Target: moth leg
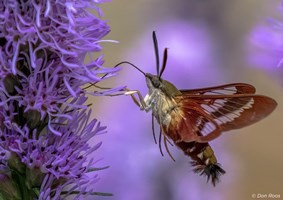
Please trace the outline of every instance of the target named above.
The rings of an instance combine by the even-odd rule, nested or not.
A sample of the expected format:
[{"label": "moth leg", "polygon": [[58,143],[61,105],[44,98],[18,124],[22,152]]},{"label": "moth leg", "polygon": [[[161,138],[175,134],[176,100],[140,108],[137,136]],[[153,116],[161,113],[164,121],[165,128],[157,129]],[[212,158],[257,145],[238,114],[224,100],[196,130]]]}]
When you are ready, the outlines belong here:
[{"label": "moth leg", "polygon": [[[135,104],[139,106],[141,110],[146,110],[147,112],[148,108],[147,110],[147,105],[143,98],[143,97],[140,92],[141,91],[135,90],[126,90],[128,91],[124,93],[127,95],[130,95],[135,103]],[[138,95],[138,99],[135,95],[133,94],[137,94]]]},{"label": "moth leg", "polygon": [[155,134],[154,121],[154,116],[152,113],[152,131],[155,144],[157,144],[156,135]]},{"label": "moth leg", "polygon": [[127,90],[129,91],[125,92],[126,95],[130,95],[132,99],[137,106],[141,108],[143,105],[137,98],[134,94],[138,92],[135,90]]},{"label": "moth leg", "polygon": [[165,135],[164,136],[164,145],[168,154],[173,161],[175,162],[175,160],[170,151],[167,144],[167,141],[171,144]]},{"label": "moth leg", "polygon": [[[117,92],[121,92],[122,93],[108,94],[102,94],[105,96],[110,96],[110,97],[114,96],[118,96],[125,95],[125,91],[128,91],[126,88],[124,89],[122,89]],[[113,89],[108,87],[103,87],[93,84],[91,86],[104,90],[108,90]],[[84,88],[84,90],[90,87],[88,86]],[[97,91],[98,94],[100,91]]]},{"label": "moth leg", "polygon": [[116,94],[104,94],[104,96],[110,96],[111,97],[124,95],[124,93],[118,93]]},{"label": "moth leg", "polygon": [[[160,130],[159,143],[159,147],[161,151],[161,135],[163,135],[163,140],[165,148],[167,152],[171,159],[175,162],[175,160],[168,147],[167,142],[171,145],[173,146],[173,145],[168,139],[164,133],[164,132],[161,126],[160,125]],[[162,155],[163,157],[163,152]]]},{"label": "moth leg", "polygon": [[161,143],[162,141],[162,132],[160,128],[159,139],[159,149],[162,156],[164,156],[162,149]]}]

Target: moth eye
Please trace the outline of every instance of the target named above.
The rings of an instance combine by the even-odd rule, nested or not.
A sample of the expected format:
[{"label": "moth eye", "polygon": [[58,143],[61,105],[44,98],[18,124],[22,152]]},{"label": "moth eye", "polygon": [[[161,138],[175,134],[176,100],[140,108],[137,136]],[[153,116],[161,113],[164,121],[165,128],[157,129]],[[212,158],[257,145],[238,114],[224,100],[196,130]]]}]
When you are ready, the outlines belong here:
[{"label": "moth eye", "polygon": [[160,80],[156,79],[152,79],[152,83],[155,88],[158,88],[160,85]]}]

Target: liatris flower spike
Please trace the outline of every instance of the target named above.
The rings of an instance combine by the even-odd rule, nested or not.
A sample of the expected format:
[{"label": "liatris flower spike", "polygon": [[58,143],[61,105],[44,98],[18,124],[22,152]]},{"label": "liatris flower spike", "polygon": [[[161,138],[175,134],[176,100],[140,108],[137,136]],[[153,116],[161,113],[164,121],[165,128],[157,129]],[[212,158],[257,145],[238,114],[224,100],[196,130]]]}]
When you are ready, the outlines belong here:
[{"label": "liatris flower spike", "polygon": [[[71,195],[76,199],[80,199],[84,196],[104,194],[96,192],[93,183],[98,180],[97,176],[89,173],[100,169],[95,167],[96,161],[87,157],[101,145],[99,141],[92,147],[87,142],[96,135],[105,133],[105,126],[101,126],[96,119],[90,119],[91,112],[86,104],[86,94],[99,95],[104,95],[104,92],[86,92],[82,86],[97,83],[114,75],[118,68],[104,68],[101,54],[94,58],[89,54],[101,51],[100,40],[110,31],[107,24],[99,18],[101,13],[98,4],[104,1],[93,1],[89,0],[75,1],[71,0],[13,1],[5,0],[0,2],[0,180],[0,199],[64,199]],[[94,9],[99,13],[95,17],[86,10],[90,8]],[[88,54],[91,62],[83,63]],[[105,93],[118,91],[122,88],[115,88]]]}]

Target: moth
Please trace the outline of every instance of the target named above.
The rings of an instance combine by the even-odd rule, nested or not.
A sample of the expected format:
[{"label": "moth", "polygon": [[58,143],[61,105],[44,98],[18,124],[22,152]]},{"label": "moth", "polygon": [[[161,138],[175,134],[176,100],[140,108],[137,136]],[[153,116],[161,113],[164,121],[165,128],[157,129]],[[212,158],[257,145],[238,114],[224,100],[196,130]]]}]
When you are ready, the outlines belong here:
[{"label": "moth", "polygon": [[148,93],[144,98],[138,90],[128,90],[123,94],[130,95],[135,103],[139,106],[141,110],[148,112],[152,111],[152,126],[155,142],[156,142],[154,126],[154,119],[156,119],[160,127],[159,146],[162,155],[161,143],[163,139],[167,151],[170,157],[174,160],[168,148],[168,143],[173,143],[183,151],[185,155],[189,156],[192,160],[192,164],[195,172],[205,176],[214,186],[219,180],[220,175],[225,173],[218,162],[209,142],[220,136],[223,132],[244,127],[255,123],[266,117],[276,108],[277,104],[275,100],[269,97],[255,94],[256,90],[254,86],[243,83],[234,83],[212,87],[197,89],[191,89],[179,90],[170,82],[161,77],[165,69],[168,55],[168,48],[164,49],[162,65],[160,71],[158,46],[156,34],[157,33],[153,32],[153,40],[156,59],[156,65],[157,75],[144,72],[132,63],[126,61],[115,65],[128,64],[140,71],[145,77]]}]

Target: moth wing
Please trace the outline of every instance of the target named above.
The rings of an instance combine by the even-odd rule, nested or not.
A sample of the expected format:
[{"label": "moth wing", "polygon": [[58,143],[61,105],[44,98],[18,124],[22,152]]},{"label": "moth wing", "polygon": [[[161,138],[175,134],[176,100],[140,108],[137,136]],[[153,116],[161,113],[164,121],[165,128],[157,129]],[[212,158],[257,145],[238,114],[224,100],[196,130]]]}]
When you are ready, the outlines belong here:
[{"label": "moth wing", "polygon": [[250,125],[259,121],[267,116],[276,108],[277,104],[275,100],[269,97],[261,95],[247,94],[234,94],[230,95],[225,94],[213,95],[204,95],[192,94],[187,92],[183,92],[181,96],[181,100],[180,102],[183,107],[190,105],[192,101],[196,104],[201,107],[206,114],[213,118],[213,122],[214,121],[221,127],[221,131],[226,131],[234,129],[238,129]]},{"label": "moth wing", "polygon": [[274,110],[277,105],[276,101],[266,96],[260,95],[255,95],[255,88],[251,85],[243,83],[235,83],[230,84],[199,89],[187,90],[180,90],[182,94],[174,97],[175,100],[178,106],[171,114],[171,119],[170,124],[161,128],[175,141],[179,141],[177,140],[188,142],[192,141],[201,142],[209,142],[217,137],[224,131],[228,131],[234,129],[238,129],[250,125],[259,121],[269,115]]},{"label": "moth wing", "polygon": [[190,142],[194,141],[203,143],[204,142],[209,142],[217,137],[221,134],[221,130],[220,126],[216,123],[212,117],[201,109],[200,105],[199,105],[192,101],[186,102],[186,104],[182,104],[182,100],[179,105],[171,112],[170,117],[169,123],[162,123],[162,129],[164,133],[177,143],[182,141],[183,142]]},{"label": "moth wing", "polygon": [[225,95],[244,94],[255,94],[256,90],[255,87],[249,84],[243,83],[231,83],[233,84],[229,84],[211,87],[197,89],[183,90],[179,90],[183,93],[187,95],[191,94],[192,95]]}]

